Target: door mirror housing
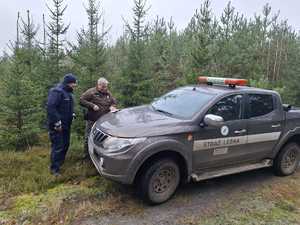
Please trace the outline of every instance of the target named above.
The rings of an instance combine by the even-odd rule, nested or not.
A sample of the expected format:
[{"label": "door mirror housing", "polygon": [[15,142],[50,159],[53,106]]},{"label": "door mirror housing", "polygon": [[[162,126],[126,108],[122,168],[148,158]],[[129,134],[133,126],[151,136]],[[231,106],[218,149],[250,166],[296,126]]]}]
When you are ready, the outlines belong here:
[{"label": "door mirror housing", "polygon": [[206,116],[205,114],[204,120],[205,121],[203,121],[205,125],[211,126],[214,127],[218,127],[223,125],[224,121],[223,117],[211,114],[207,114]]}]

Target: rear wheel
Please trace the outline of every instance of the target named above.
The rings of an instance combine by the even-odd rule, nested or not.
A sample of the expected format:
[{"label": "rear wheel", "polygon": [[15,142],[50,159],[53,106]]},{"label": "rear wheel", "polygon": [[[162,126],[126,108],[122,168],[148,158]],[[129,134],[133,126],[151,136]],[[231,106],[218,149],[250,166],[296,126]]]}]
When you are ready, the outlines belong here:
[{"label": "rear wheel", "polygon": [[180,172],[179,168],[177,164],[174,160],[170,159],[164,159],[156,161],[151,165],[147,167],[141,175],[140,180],[139,189],[140,193],[146,202],[153,204],[159,204],[164,202],[171,198],[175,192],[179,184],[180,180]]},{"label": "rear wheel", "polygon": [[274,171],[276,175],[281,176],[287,176],[293,174],[296,170],[299,164],[300,156],[300,147],[295,143],[290,143],[285,146],[280,152],[274,161]]}]

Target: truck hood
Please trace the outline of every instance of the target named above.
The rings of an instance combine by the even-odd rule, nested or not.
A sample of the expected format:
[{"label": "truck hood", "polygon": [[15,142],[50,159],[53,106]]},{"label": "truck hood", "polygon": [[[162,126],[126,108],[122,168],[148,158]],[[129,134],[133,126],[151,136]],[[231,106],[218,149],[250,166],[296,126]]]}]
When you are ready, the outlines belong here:
[{"label": "truck hood", "polygon": [[191,128],[186,121],[172,117],[167,116],[164,114],[153,110],[151,106],[138,106],[140,107],[127,108],[122,110],[115,113],[109,113],[103,116],[96,122],[96,126],[106,133],[112,136],[133,138],[134,137],[144,137],[155,136],[185,132],[187,130],[191,130]]}]

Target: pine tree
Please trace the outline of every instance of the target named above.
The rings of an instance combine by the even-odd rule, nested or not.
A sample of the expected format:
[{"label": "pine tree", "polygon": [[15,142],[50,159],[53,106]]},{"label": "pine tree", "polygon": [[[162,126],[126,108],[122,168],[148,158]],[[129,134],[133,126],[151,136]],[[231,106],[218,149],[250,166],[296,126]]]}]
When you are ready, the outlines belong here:
[{"label": "pine tree", "polygon": [[[108,79],[111,78],[106,76],[112,74],[108,73],[107,64],[107,48],[106,37],[110,29],[105,27],[105,23],[102,8],[99,0],[89,0],[88,4],[85,8],[88,19],[88,24],[87,28],[82,28],[77,34],[77,44],[68,43],[70,47],[68,54],[71,58],[73,63],[73,69],[80,80],[80,84],[76,93],[79,95],[85,91],[89,88],[94,87],[99,77],[104,76]],[[84,126],[83,121],[76,120],[73,127],[82,138],[83,134]],[[76,109],[77,115],[83,116],[82,114],[84,110],[80,110],[79,104],[77,104]]]},{"label": "pine tree", "polygon": [[164,18],[157,17],[151,27],[151,31],[149,39],[149,43],[147,47],[147,51],[146,51],[151,69],[150,73],[154,78],[157,82],[156,83],[156,90],[157,94],[162,94],[167,84],[168,70],[168,29],[167,24]]},{"label": "pine tree", "polygon": [[217,22],[214,18],[210,6],[211,3],[210,0],[205,0],[200,9],[196,11],[186,31],[188,36],[190,36],[190,44],[188,47],[190,51],[191,56],[190,67],[191,70],[188,75],[187,80],[194,83],[196,78],[200,74],[206,74],[213,69],[214,64],[213,63],[216,52],[215,48],[217,35]]},{"label": "pine tree", "polygon": [[155,84],[156,88],[156,96],[160,95],[176,87],[177,83],[182,77],[182,72],[180,66],[180,60],[182,53],[182,48],[179,42],[179,37],[175,28],[174,29],[175,25],[172,18],[167,22],[164,18],[157,17],[151,27],[151,31],[146,53],[151,69],[150,73],[152,77],[156,80]]},{"label": "pine tree", "polygon": [[88,5],[85,9],[87,14],[89,23],[87,29],[83,29],[77,33],[77,45],[73,45],[69,43],[72,49],[71,50],[70,55],[77,67],[81,67],[78,69],[81,82],[81,88],[85,90],[95,85],[95,81],[101,76],[106,76],[107,70],[105,67],[106,59],[107,61],[106,48],[106,36],[109,30],[105,28],[104,20],[103,16],[103,12],[101,12],[100,2],[97,0],[89,0]]},{"label": "pine tree", "polygon": [[35,25],[30,15],[30,13],[28,9],[27,12],[26,20],[21,19],[22,23],[21,24],[20,32],[23,38],[20,42],[22,48],[26,53],[24,60],[24,61],[27,65],[29,70],[28,72],[28,76],[31,77],[33,82],[37,82],[37,85],[41,83],[39,83],[40,78],[37,71],[41,58],[40,59],[41,54],[40,47],[38,42],[36,39],[37,34],[39,30],[39,26]]},{"label": "pine tree", "polygon": [[22,37],[21,43],[24,53],[23,59],[22,59],[28,68],[26,76],[31,80],[34,90],[34,96],[32,96],[36,101],[39,105],[32,116],[34,116],[36,120],[36,124],[41,125],[45,124],[45,111],[40,109],[41,106],[43,110],[43,108],[47,93],[45,90],[45,86],[47,85],[47,81],[44,77],[47,72],[46,72],[43,43],[41,44],[37,39],[37,35],[40,27],[34,23],[29,11],[27,9],[27,15],[26,20],[22,20],[22,25],[20,30]]},{"label": "pine tree", "polygon": [[47,5],[49,12],[50,21],[47,26],[48,30],[49,45],[47,51],[48,60],[47,64],[49,65],[48,69],[49,73],[48,75],[49,81],[49,85],[51,86],[59,81],[59,80],[62,75],[62,71],[63,71],[61,63],[65,56],[64,47],[65,41],[62,36],[65,35],[69,28],[70,24],[66,25],[64,24],[63,19],[64,14],[67,8],[67,5],[64,5],[64,0],[52,0],[53,8]]},{"label": "pine tree", "polygon": [[[248,31],[244,29],[245,27],[245,23],[247,23],[242,16],[235,12],[235,8],[231,4],[229,1],[223,12],[220,19],[218,35],[219,37],[217,41],[218,51],[217,49],[217,54],[215,58],[216,68],[216,72],[225,76],[241,77],[241,69],[238,65],[244,63],[242,58],[239,56],[242,54],[237,54],[237,51],[243,51],[243,46],[240,45],[240,39],[245,37],[244,36]],[[245,39],[244,39],[244,41],[250,41]],[[251,44],[251,40],[250,42],[247,44]]]},{"label": "pine tree", "polygon": [[[1,93],[1,117],[3,126],[0,135],[0,145],[4,147],[13,148],[17,150],[28,148],[37,143],[38,139],[39,125],[36,121],[38,112],[40,111],[38,98],[36,98],[37,94],[31,75],[33,71],[33,65],[31,59],[32,56],[31,51],[34,45],[34,39],[36,34],[35,29],[28,29],[29,27],[33,28],[34,26],[32,22],[28,19],[27,23],[23,21],[23,26],[20,27],[19,23],[20,19],[20,15],[18,12],[17,27],[17,39],[11,46],[13,55],[10,57],[10,61],[7,73],[4,75],[3,84],[3,89]],[[20,29],[22,34],[20,37]],[[29,11],[28,13],[28,17],[29,19]]]},{"label": "pine tree", "polygon": [[134,16],[133,19],[133,26],[126,22],[126,26],[129,37],[129,41],[128,58],[126,65],[123,69],[121,73],[121,81],[118,87],[122,96],[121,101],[126,106],[134,106],[148,102],[149,102],[152,97],[155,93],[152,80],[147,71],[149,71],[145,52],[146,46],[148,39],[149,25],[145,21],[148,9],[146,7],[146,0],[134,0],[135,5],[133,9]]}]

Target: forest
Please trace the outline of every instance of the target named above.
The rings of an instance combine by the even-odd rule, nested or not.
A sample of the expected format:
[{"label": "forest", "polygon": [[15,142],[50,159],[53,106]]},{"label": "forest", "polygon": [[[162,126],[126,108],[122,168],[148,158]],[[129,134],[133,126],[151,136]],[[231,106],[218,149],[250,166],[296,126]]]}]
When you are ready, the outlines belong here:
[{"label": "forest", "polygon": [[36,146],[44,144],[47,135],[45,106],[49,89],[59,82],[65,73],[72,72],[79,78],[79,84],[74,94],[77,118],[73,124],[73,140],[82,140],[84,129],[83,111],[78,102],[80,94],[94,85],[98,78],[104,76],[110,81],[110,90],[117,99],[119,108],[129,107],[149,103],[153,99],[179,86],[196,83],[198,75],[243,78],[248,79],[251,86],[276,90],[280,93],[285,103],[300,105],[300,91],[298,87],[300,80],[300,35],[289,25],[287,20],[281,18],[279,12],[273,12],[270,5],[266,4],[261,11],[249,18],[238,12],[230,1],[224,8],[222,15],[218,17],[214,14],[210,0],[199,1],[199,8],[195,10],[187,26],[181,30],[177,28],[172,18],[156,17],[154,21],[149,20],[151,8],[146,0],[134,0],[131,23],[124,19],[124,32],[114,43],[108,40],[109,25],[106,27],[101,0],[89,0],[85,7],[88,23],[82,29],[78,29],[76,41],[65,40],[65,35],[68,31],[70,24],[66,23],[65,11],[69,9],[64,0],[51,0],[47,6],[49,19],[36,22],[29,11],[18,13],[16,19],[16,39],[8,42],[9,50],[0,57],[0,150],[24,151]]}]

